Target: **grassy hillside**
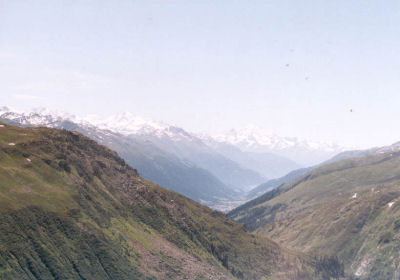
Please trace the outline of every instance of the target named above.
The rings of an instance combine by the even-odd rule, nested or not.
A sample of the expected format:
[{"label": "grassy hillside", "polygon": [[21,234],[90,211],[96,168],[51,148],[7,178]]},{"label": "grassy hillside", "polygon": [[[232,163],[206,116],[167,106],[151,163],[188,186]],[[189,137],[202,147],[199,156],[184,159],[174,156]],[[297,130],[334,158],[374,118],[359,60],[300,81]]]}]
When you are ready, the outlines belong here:
[{"label": "grassy hillside", "polygon": [[268,239],[248,233],[243,226],[235,223],[225,216],[171,191],[166,190],[143,179],[114,152],[77,133],[45,128],[20,128],[0,124],[0,279],[208,279],[329,279],[330,275],[340,274],[340,265],[327,258],[317,258],[283,249]]},{"label": "grassy hillside", "polygon": [[320,254],[336,255],[346,266],[346,270],[349,274],[361,279],[397,279],[400,272],[400,257],[398,253],[400,248],[400,153],[386,153],[359,158],[350,159],[320,167],[307,174],[232,211],[229,215],[237,221],[245,223],[246,227],[262,235],[270,237],[289,247],[306,252],[316,252]]}]

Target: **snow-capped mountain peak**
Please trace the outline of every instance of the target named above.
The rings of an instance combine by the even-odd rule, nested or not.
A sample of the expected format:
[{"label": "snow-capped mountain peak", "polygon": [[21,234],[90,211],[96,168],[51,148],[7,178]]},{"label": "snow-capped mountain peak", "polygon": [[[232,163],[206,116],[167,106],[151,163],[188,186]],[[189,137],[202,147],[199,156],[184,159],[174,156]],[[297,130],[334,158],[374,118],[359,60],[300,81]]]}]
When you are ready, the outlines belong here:
[{"label": "snow-capped mountain peak", "polygon": [[269,130],[263,129],[253,125],[250,125],[238,130],[236,129],[231,129],[228,133],[224,134],[215,135],[214,139],[220,142],[227,142],[234,145],[244,145],[248,147],[251,147],[257,144],[268,145],[272,145],[277,137],[272,133]]},{"label": "snow-capped mountain peak", "polygon": [[83,122],[88,123],[101,129],[109,130],[113,132],[125,135],[147,136],[151,135],[160,138],[166,137],[173,141],[187,140],[192,141],[196,140],[193,136],[181,128],[150,119],[135,115],[129,112],[124,112],[105,118],[100,118],[97,116],[92,115],[84,118]]},{"label": "snow-capped mountain peak", "polygon": [[337,153],[341,152],[345,149],[338,145],[329,143],[305,140],[295,137],[285,137],[279,136],[269,130],[252,125],[239,129],[232,129],[226,133],[212,136],[212,140],[222,143],[227,143],[236,146],[245,151],[252,152],[273,153],[283,155],[292,159],[306,166],[317,163]]},{"label": "snow-capped mountain peak", "polygon": [[0,107],[0,116],[9,120],[14,121],[22,125],[47,126],[51,127],[54,123],[62,121],[73,121],[77,122],[78,118],[75,116],[61,111],[51,110],[44,108],[35,108],[31,110],[27,111],[20,111],[8,108],[9,107]]},{"label": "snow-capped mountain peak", "polygon": [[171,126],[146,118],[140,117],[128,112],[124,112],[103,119],[92,115],[85,118],[85,121],[102,129],[106,129],[108,130],[126,135],[135,134],[147,134],[154,133],[166,130]]},{"label": "snow-capped mountain peak", "polygon": [[180,128],[147,118],[141,117],[128,112],[121,113],[104,118],[94,115],[89,115],[85,117],[79,117],[61,111],[51,110],[44,108],[36,108],[26,111],[20,111],[8,108],[9,107],[0,107],[0,116],[4,118],[26,126],[47,126],[52,127],[57,126],[57,123],[68,121],[82,125],[95,127],[99,129],[106,130],[124,135],[153,136],[160,138],[166,137],[173,141],[178,141],[185,140],[194,141],[197,139],[184,130]]},{"label": "snow-capped mountain peak", "polygon": [[4,118],[26,126],[37,126],[64,127],[64,122],[69,121],[79,125],[91,126],[127,136],[139,136],[145,139],[150,139],[155,137],[161,140],[185,144],[191,143],[204,150],[209,149],[206,143],[210,144],[213,141],[233,145],[244,151],[251,152],[272,153],[282,155],[302,164],[306,166],[312,164],[325,160],[336,153],[343,151],[343,148],[336,145],[313,141],[308,141],[292,137],[281,137],[268,130],[253,125],[245,127],[241,129],[233,129],[226,133],[214,136],[199,136],[186,132],[184,129],[147,118],[141,117],[128,112],[120,113],[109,117],[103,118],[92,115],[82,118],[64,112],[51,110],[44,108],[36,108],[25,112],[21,112],[5,107],[0,107],[0,116]]},{"label": "snow-capped mountain peak", "polygon": [[299,148],[311,150],[320,150],[331,151],[336,150],[340,147],[338,145],[314,141],[309,141],[293,137],[282,137],[277,135],[269,130],[252,125],[250,125],[240,129],[232,129],[224,134],[215,135],[213,139],[219,142],[225,142],[244,148],[242,149],[258,151],[259,150],[274,150],[276,151],[294,148]]}]

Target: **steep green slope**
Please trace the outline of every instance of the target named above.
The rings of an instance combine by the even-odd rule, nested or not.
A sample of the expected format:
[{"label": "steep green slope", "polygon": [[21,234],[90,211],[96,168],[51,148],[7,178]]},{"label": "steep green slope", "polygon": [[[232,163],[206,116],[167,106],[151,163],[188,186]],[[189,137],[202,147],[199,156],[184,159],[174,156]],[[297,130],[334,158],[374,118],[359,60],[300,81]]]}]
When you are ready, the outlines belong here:
[{"label": "steep green slope", "polygon": [[345,264],[347,272],[362,279],[397,279],[400,271],[400,257],[398,253],[400,248],[400,153],[386,153],[359,158],[351,159],[323,166],[248,203],[232,211],[229,215],[237,221],[245,223],[248,228],[262,235],[270,237],[294,249],[322,254],[335,255]]},{"label": "steep green slope", "polygon": [[283,249],[269,239],[250,234],[240,225],[233,222],[225,216],[171,191],[166,190],[143,179],[114,152],[77,133],[45,128],[19,128],[0,124],[0,279],[201,279],[318,279],[340,273],[340,265],[328,259],[311,257]]}]

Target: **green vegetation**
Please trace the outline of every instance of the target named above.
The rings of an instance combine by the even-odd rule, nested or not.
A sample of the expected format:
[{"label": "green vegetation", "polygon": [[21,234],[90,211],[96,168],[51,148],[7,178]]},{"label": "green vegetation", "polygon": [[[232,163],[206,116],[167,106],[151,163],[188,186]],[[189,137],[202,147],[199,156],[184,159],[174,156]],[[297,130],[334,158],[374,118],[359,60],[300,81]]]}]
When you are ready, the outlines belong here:
[{"label": "green vegetation", "polygon": [[388,153],[346,160],[336,163],[323,166],[248,203],[232,211],[229,215],[239,222],[245,223],[246,227],[257,233],[271,238],[288,247],[308,253],[323,255],[337,256],[340,263],[344,264],[346,274],[359,279],[395,279],[400,271],[400,258],[398,253],[400,248],[400,153]]},{"label": "green vegetation", "polygon": [[266,238],[249,233],[242,225],[235,223],[223,214],[212,210],[171,191],[162,188],[143,179],[114,152],[77,133],[45,128],[21,128],[6,126],[0,128],[0,279],[207,279],[328,279],[336,276],[337,270],[327,269],[333,261],[326,259],[319,259],[287,250]]}]

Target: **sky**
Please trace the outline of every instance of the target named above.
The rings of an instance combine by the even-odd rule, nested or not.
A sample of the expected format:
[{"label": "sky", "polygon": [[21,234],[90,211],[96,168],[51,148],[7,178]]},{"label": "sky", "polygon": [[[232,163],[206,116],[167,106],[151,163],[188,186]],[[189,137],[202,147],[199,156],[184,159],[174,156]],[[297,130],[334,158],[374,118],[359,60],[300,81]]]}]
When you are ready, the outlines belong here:
[{"label": "sky", "polygon": [[294,136],[313,140],[334,142],[344,146],[368,147],[386,145],[400,140],[400,1],[340,0],[334,1],[302,0],[250,1],[198,0],[184,1],[84,0],[46,1],[0,0],[0,105],[21,109],[40,107],[61,110],[81,116],[92,114],[107,116],[124,111],[173,124],[195,132],[217,133],[251,124],[264,128],[283,136]]}]

